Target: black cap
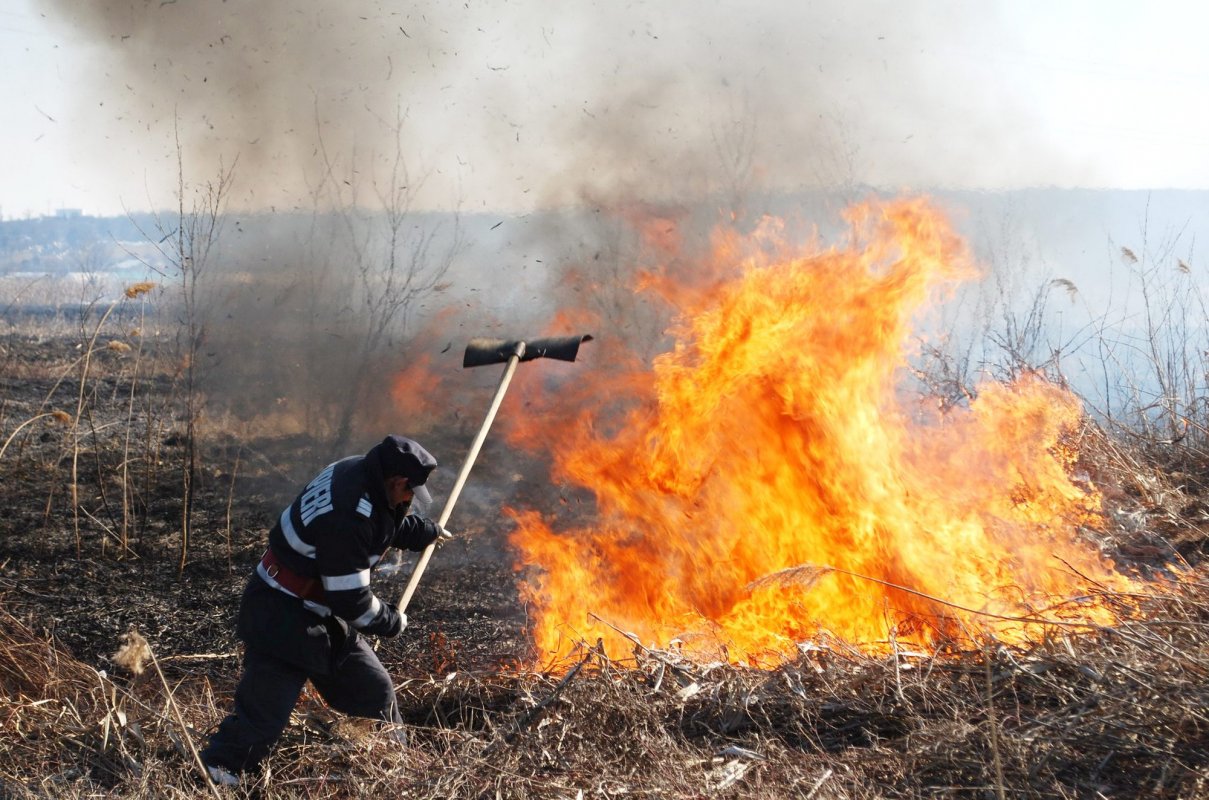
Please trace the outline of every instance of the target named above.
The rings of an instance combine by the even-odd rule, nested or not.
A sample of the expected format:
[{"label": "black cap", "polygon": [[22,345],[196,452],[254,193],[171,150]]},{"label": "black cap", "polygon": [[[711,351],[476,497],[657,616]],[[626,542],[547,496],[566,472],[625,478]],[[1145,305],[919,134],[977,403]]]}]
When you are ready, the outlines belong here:
[{"label": "black cap", "polygon": [[432,497],[424,485],[433,469],[439,465],[436,459],[416,441],[392,433],[370,451],[370,457],[376,453],[384,479],[394,476],[406,477],[416,497],[422,502],[427,504],[432,502]]}]

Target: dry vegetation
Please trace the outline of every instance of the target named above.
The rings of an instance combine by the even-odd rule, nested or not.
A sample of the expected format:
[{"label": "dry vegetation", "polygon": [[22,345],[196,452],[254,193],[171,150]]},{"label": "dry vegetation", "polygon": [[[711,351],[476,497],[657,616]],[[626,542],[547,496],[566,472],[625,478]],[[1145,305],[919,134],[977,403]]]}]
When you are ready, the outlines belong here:
[{"label": "dry vegetation", "polygon": [[[402,638],[379,647],[397,681],[408,745],[340,718],[308,694],[267,768],[230,797],[779,797],[824,798],[939,797],[1201,797],[1209,791],[1209,587],[1200,568],[1209,516],[1197,480],[1205,460],[1188,449],[1111,438],[1088,426],[1083,465],[1106,492],[1111,528],[1100,533],[1105,551],[1155,582],[1152,596],[1120,598],[1125,622],[1111,629],[1054,628],[1044,642],[1022,650],[988,642],[980,649],[867,657],[835,641],[769,671],[695,662],[636,645],[631,658],[619,662],[585,642],[580,659],[544,673],[525,670],[524,620],[493,508],[464,516],[480,520],[434,562]],[[231,623],[243,582],[280,504],[327,454],[320,442],[248,432],[234,438],[216,419],[202,418],[195,464],[190,465],[181,439],[188,422],[179,361],[168,340],[132,335],[131,307],[102,320],[13,332],[0,338],[0,471],[9,510],[0,526],[0,797],[203,797],[216,791],[200,779],[192,751],[227,710],[240,665]],[[193,469],[192,533],[186,545],[180,537],[182,470]],[[507,481],[485,461],[476,482]]]}]

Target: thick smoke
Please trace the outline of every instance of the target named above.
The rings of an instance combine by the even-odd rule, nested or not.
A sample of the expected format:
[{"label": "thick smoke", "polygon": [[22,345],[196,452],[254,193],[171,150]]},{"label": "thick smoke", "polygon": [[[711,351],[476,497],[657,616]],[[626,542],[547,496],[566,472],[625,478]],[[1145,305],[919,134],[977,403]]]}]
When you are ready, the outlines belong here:
[{"label": "thick smoke", "polygon": [[[179,141],[191,181],[210,179],[220,159],[229,164],[238,160],[238,205],[251,210],[304,207],[322,179],[324,149],[333,161],[345,162],[356,156],[358,168],[394,154],[393,127],[411,92],[444,70],[451,54],[430,38],[433,31],[422,10],[388,11],[379,3],[294,2],[290,1],[199,3],[148,0],[58,1],[59,16],[84,35],[84,42],[96,55],[96,71],[79,77],[90,129],[104,133],[106,147],[135,147],[148,156],[146,179],[152,202],[162,203],[176,187],[175,150]],[[145,198],[129,197],[128,203],[141,204]]]},{"label": "thick smoke", "polygon": [[[992,12],[955,5],[938,16],[894,4],[756,2],[559,5],[542,2],[450,4],[359,0],[230,0],[204,3],[151,0],[53,0],[60,18],[95,56],[95,69],[80,77],[82,143],[100,158],[133,148],[143,156],[144,180],[156,201],[175,188],[177,131],[195,179],[213,169],[216,158],[239,159],[239,204],[249,210],[306,207],[324,173],[323,155],[362,177],[361,203],[376,203],[369,177],[382,181],[398,147],[419,174],[429,175],[421,196],[423,205],[498,210],[577,202],[585,192],[634,200],[678,200],[720,190],[731,194],[864,184],[888,187],[982,183],[1003,165],[987,155],[1009,139],[1016,152],[1029,147],[1029,122],[1005,85],[1001,91],[962,91],[994,66],[977,61],[979,43],[1007,37]],[[952,50],[924,51],[919,41],[937,41],[936,29],[951,31]],[[140,207],[146,199],[135,192],[126,203]]]},{"label": "thick smoke", "polygon": [[[351,381],[368,374],[379,388],[400,368],[428,356],[439,370],[456,370],[455,355],[469,336],[573,332],[546,329],[574,305],[589,305],[608,330],[594,333],[657,348],[660,326],[633,296],[634,256],[646,246],[629,223],[644,216],[674,225],[690,253],[720,215],[746,224],[767,211],[803,214],[801,192],[821,199],[808,217],[867,192],[866,186],[958,182],[978,173],[998,122],[1010,115],[1018,132],[1027,121],[1001,96],[969,99],[959,115],[943,101],[963,77],[917,51],[918,32],[942,23],[967,50],[994,32],[956,6],[939,22],[893,4],[703,3],[609,4],[485,3],[295,0],[53,0],[58,16],[94,57],[95,69],[78,77],[80,146],[102,163],[134,154],[131,180],[115,187],[129,207],[173,207],[180,188],[189,204],[224,167],[234,174],[222,244],[212,261],[207,349],[211,390],[243,410],[300,409],[327,393],[336,402]],[[364,358],[358,349],[374,332],[369,303],[399,262],[429,284]],[[917,159],[912,137],[951,142],[952,160]],[[382,408],[364,420],[388,419],[394,399],[381,390]],[[368,265],[372,281],[358,284],[358,268]],[[317,410],[295,412],[308,428]],[[789,210],[777,204],[788,192],[797,198]],[[394,226],[387,211],[408,212]]]}]

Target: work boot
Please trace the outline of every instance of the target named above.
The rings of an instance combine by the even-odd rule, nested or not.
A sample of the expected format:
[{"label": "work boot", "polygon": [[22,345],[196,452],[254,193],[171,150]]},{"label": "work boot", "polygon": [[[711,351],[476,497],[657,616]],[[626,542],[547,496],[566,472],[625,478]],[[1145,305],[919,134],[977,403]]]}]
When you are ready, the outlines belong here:
[{"label": "work boot", "polygon": [[222,766],[206,764],[206,771],[212,783],[217,786],[224,787],[237,787],[240,783],[240,778],[236,775]]},{"label": "work boot", "polygon": [[401,723],[380,723],[381,729],[384,735],[388,740],[392,740],[399,745],[405,748],[409,743],[409,737],[406,729]]}]

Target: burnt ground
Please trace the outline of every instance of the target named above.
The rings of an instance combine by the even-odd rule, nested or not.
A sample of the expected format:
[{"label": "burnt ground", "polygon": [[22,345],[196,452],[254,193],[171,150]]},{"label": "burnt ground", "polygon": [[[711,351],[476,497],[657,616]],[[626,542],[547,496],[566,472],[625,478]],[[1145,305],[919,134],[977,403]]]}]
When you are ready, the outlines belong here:
[{"label": "burnt ground", "polygon": [[[112,351],[99,339],[81,395],[79,378],[80,333],[8,334],[0,336],[0,435],[0,469],[6,512],[0,523],[0,596],[9,612],[49,635],[72,656],[103,670],[123,633],[137,628],[168,661],[213,653],[212,675],[230,677],[238,648],[232,625],[243,586],[265,546],[267,533],[282,508],[318,469],[346,453],[304,435],[233,435],[221,425],[202,420],[199,435],[192,528],[181,569],[184,431],[181,377],[163,355],[132,364],[132,353]],[[482,670],[530,662],[524,612],[506,539],[510,524],[500,511],[521,494],[526,504],[566,512],[566,489],[548,484],[545,466],[489,437],[448,524],[458,538],[435,554],[409,607],[406,635],[378,645],[384,660],[400,676],[424,676],[461,669]],[[1145,572],[1169,560],[1198,565],[1209,543],[1209,480],[1184,458],[1161,467],[1134,461],[1114,442],[1097,436],[1087,468],[1104,488],[1117,526],[1105,533],[1108,552]],[[430,485],[439,504],[446,495],[479,421],[471,418],[455,429],[414,433],[443,460]],[[402,591],[417,555],[405,552],[396,568],[379,571],[373,589],[384,599],[394,600]],[[72,463],[79,487],[78,512],[71,502]],[[441,508],[419,510],[436,517]]]},{"label": "burnt ground", "polygon": [[[529,659],[525,611],[512,570],[501,508],[520,495],[537,508],[560,508],[560,488],[547,484],[542,464],[522,462],[490,440],[449,523],[459,538],[435,554],[409,610],[405,635],[379,644],[379,653],[398,683],[400,703],[412,736],[409,748],[352,742],[309,696],[251,795],[267,797],[882,797],[1193,798],[1209,793],[1209,586],[1201,566],[1209,541],[1204,464],[1194,453],[1146,452],[1097,436],[1085,443],[1086,469],[1105,491],[1112,528],[1102,532],[1104,550],[1144,575],[1169,574],[1173,563],[1189,570],[1186,584],[1119,601],[1127,621],[1112,631],[1060,632],[1036,646],[869,658],[838,647],[814,651],[771,671],[686,663],[677,654],[641,649],[624,665],[590,650],[564,677],[515,669]],[[256,434],[238,420],[202,419],[192,530],[181,568],[182,477],[186,443],[180,375],[171,359],[114,348],[102,339],[89,355],[78,335],[0,334],[0,482],[5,498],[0,542],[0,797],[204,797],[168,709],[174,693],[197,742],[227,709],[240,667],[233,622],[242,588],[280,510],[317,469],[343,453],[297,434]],[[113,655],[132,628],[144,635],[163,669],[164,682],[123,672]],[[459,462],[474,430],[416,433],[447,465]],[[409,566],[375,582],[377,594],[391,601],[403,590]],[[456,465],[433,479],[438,499],[455,478]],[[81,392],[82,354],[91,357]]]},{"label": "burnt ground", "polygon": [[[79,424],[79,455],[73,423],[44,417],[16,433],[1,461],[6,513],[0,523],[0,597],[8,611],[37,630],[47,631],[73,657],[104,670],[123,633],[137,628],[162,658],[186,657],[218,678],[228,679],[237,664],[233,622],[243,585],[265,546],[268,529],[295,492],[324,464],[348,453],[327,453],[321,444],[295,435],[236,441],[222,433],[201,432],[192,529],[184,569],[180,569],[184,446],[178,387],[168,373],[142,384],[159,396],[131,416],[126,398],[129,381],[121,362],[102,349],[91,368],[85,410]],[[395,673],[404,676],[464,668],[487,669],[522,657],[524,617],[503,540],[507,533],[497,505],[505,495],[482,485],[481,480],[510,482],[515,475],[492,475],[489,444],[449,523],[459,537],[435,554],[408,609],[409,628],[401,638],[380,644],[380,651]],[[0,342],[5,371],[0,378],[4,439],[29,418],[59,410],[74,418],[79,394],[78,366],[65,373],[79,353],[73,337],[53,338],[10,334]],[[399,597],[416,555],[407,553],[396,570],[375,578],[374,590],[386,600]],[[457,465],[434,474],[433,487],[439,503]],[[123,512],[120,467],[125,451],[129,465],[127,507]],[[71,466],[74,459],[80,488],[78,517],[71,504]],[[454,453],[466,443],[438,439],[428,445],[438,453]],[[119,542],[125,518],[126,544]]]}]

